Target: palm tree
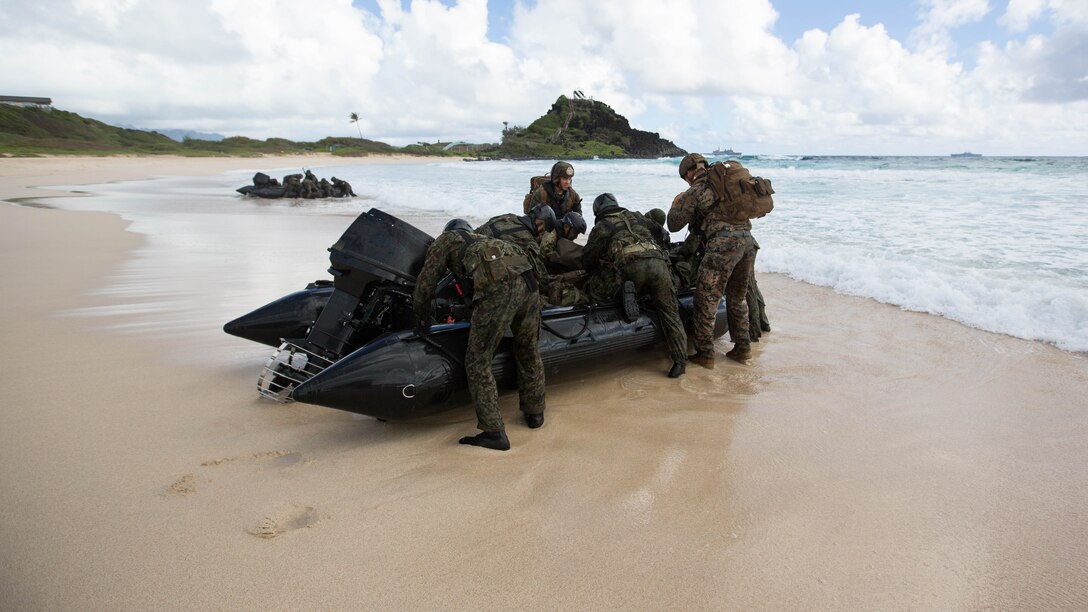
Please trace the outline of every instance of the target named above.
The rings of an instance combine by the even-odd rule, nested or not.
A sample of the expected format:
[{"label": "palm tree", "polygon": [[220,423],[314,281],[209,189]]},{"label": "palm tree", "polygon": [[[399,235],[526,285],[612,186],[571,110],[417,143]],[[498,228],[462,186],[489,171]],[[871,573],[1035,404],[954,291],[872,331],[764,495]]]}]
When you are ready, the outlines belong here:
[{"label": "palm tree", "polygon": [[360,139],[362,139],[361,128],[359,125],[360,118],[357,112],[352,112],[349,116],[349,123],[355,123],[359,132]]}]

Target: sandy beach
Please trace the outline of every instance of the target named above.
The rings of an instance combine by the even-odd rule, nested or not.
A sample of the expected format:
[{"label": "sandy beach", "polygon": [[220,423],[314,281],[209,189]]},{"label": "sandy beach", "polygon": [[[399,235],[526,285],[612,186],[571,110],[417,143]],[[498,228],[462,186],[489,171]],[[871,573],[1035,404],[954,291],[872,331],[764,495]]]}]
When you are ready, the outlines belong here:
[{"label": "sandy beach", "polygon": [[[347,609],[1052,610],[1088,610],[1088,358],[1043,344],[1007,337],[769,274],[759,277],[773,329],[758,345],[748,366],[721,360],[713,371],[691,366],[679,381],[664,377],[667,358],[659,352],[626,356],[548,385],[547,423],[537,431],[521,424],[514,395],[502,397],[512,451],[500,453],[457,445],[456,438],[476,430],[471,405],[413,423],[386,423],[316,406],[272,404],[259,399],[254,385],[264,359],[254,354],[225,368],[172,361],[171,347],[137,334],[116,334],[70,310],[110,305],[110,296],[94,291],[143,241],[119,216],[0,203],[4,393],[0,456],[0,610]],[[0,201],[69,195],[51,186],[218,173],[255,166],[251,158],[51,158],[0,158]],[[322,165],[309,157],[261,159],[264,166]],[[362,164],[405,160],[371,157]]]}]

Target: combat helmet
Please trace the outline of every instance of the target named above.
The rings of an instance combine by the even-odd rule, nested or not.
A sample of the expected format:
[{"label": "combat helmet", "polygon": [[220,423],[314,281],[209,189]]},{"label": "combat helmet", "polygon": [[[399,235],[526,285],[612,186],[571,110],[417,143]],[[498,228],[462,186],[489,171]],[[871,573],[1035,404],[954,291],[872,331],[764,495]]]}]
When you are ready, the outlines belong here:
[{"label": "combat helmet", "polygon": [[472,227],[464,218],[453,218],[444,226],[444,231],[460,230],[467,231],[473,231]]},{"label": "combat helmet", "polygon": [[579,212],[571,211],[566,213],[560,221],[561,228],[570,227],[573,231],[573,235],[571,239],[585,232],[587,228],[587,225],[583,217]]},{"label": "combat helmet", "polygon": [[544,231],[551,231],[555,228],[557,221],[554,210],[549,206],[545,204],[537,204],[529,211],[528,216],[531,221],[542,221],[544,224]]},{"label": "combat helmet", "polygon": [[659,208],[654,208],[644,214],[647,218],[659,225],[665,226],[667,219],[665,211]]},{"label": "combat helmet", "polygon": [[612,211],[620,209],[618,203],[614,195],[610,193],[602,193],[596,197],[593,203],[593,212],[595,217],[599,217]]},{"label": "combat helmet", "polygon": [[697,153],[689,153],[682,158],[679,165],[679,177],[684,178],[688,171],[701,162],[705,168],[707,164],[706,159],[701,155]]},{"label": "combat helmet", "polygon": [[552,166],[550,174],[551,181],[555,182],[557,180],[564,177],[573,178],[574,174],[573,166],[569,163],[564,161],[558,161]]}]

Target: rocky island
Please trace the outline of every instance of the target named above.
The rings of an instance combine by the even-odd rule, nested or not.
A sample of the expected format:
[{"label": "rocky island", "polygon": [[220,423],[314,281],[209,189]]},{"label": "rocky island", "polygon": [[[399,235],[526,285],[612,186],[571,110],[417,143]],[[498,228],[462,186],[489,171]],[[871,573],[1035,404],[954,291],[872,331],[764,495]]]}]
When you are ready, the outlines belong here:
[{"label": "rocky island", "polygon": [[605,103],[587,98],[576,92],[572,97],[560,96],[547,112],[526,127],[505,127],[502,142],[496,149],[479,151],[481,156],[502,157],[513,159],[583,159],[596,157],[605,158],[653,158],[686,155],[686,151],[655,133],[632,128],[628,120]]}]

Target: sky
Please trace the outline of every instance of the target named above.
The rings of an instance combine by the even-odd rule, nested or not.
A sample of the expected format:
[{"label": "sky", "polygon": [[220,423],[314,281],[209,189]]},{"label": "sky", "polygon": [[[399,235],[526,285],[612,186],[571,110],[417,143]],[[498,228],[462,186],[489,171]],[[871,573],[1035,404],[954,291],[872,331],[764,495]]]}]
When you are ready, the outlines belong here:
[{"label": "sky", "polygon": [[1088,155],[1088,0],[668,0],[153,0],[0,0],[0,95],[51,97],[55,107],[114,124],[150,129],[185,129],[263,139],[273,137],[310,141],[327,136],[362,136],[396,145],[439,141],[498,142],[503,123],[526,126],[546,111],[557,97],[578,90],[624,114],[635,128],[656,132],[689,152],[726,148],[769,155],[943,155],[967,150],[988,155]]}]

